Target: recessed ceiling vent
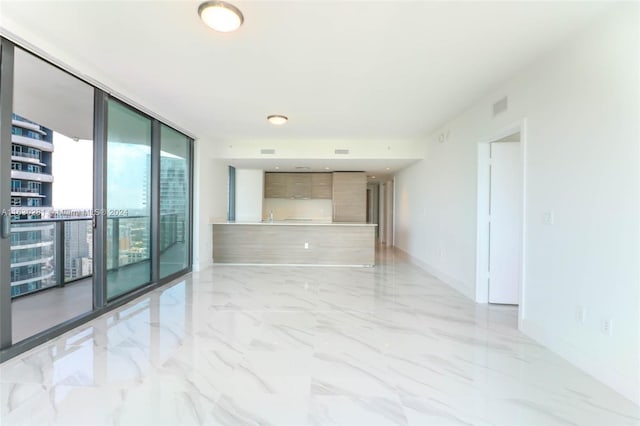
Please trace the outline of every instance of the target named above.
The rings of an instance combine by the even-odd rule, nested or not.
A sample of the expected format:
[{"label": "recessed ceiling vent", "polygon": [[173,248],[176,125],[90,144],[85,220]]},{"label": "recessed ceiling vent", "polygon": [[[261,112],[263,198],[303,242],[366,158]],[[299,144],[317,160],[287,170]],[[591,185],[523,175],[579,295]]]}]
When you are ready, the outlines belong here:
[{"label": "recessed ceiling vent", "polygon": [[508,99],[509,98],[505,97],[493,104],[493,116],[496,116],[501,113],[507,110],[508,108]]},{"label": "recessed ceiling vent", "polygon": [[296,166],[295,168],[296,170],[305,171],[311,170],[312,169],[308,166]]},{"label": "recessed ceiling vent", "polygon": [[347,149],[335,149],[334,152],[336,154],[345,155],[349,154],[349,150]]},{"label": "recessed ceiling vent", "polygon": [[274,154],[276,153],[275,149],[261,149],[260,153],[264,155],[265,154]]}]

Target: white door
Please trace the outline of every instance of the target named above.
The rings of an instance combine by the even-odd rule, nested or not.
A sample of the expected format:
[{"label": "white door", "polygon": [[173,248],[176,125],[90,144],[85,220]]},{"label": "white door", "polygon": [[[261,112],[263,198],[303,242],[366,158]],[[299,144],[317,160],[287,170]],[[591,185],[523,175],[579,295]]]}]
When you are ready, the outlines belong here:
[{"label": "white door", "polygon": [[518,304],[521,272],[522,222],[522,175],[520,151],[520,142],[497,142],[491,144],[490,222],[489,265],[489,303]]}]

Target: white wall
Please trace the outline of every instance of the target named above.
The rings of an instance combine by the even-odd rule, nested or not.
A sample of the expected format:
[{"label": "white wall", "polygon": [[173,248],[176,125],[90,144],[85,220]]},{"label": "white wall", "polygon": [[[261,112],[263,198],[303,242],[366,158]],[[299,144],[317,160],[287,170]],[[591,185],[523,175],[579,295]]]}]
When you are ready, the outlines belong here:
[{"label": "white wall", "polygon": [[263,170],[255,169],[236,169],[236,205],[236,221],[243,221],[260,222],[262,218],[263,186],[264,184],[264,174]]},{"label": "white wall", "polygon": [[211,158],[211,152],[212,142],[197,140],[194,147],[194,230],[193,270],[198,271],[213,263],[212,254],[212,235],[211,222],[226,220],[228,197],[228,166],[222,162]]},{"label": "white wall", "polygon": [[[486,142],[506,128],[525,119],[526,127],[523,137],[526,152],[525,267],[520,327],[523,331],[634,401],[640,404],[640,119],[639,7],[637,2],[614,6],[611,12],[489,94],[428,138],[425,143],[426,159],[400,173],[396,179],[396,245],[471,299],[475,296],[477,142]],[[509,101],[509,110],[492,119],[492,104],[507,94]],[[613,319],[613,336],[608,336],[600,331],[602,320]],[[576,321],[577,306],[587,308],[586,323]],[[543,213],[552,210],[555,214],[555,225],[543,223]],[[440,135],[449,135],[443,143],[439,142]]]},{"label": "white wall", "polygon": [[[319,140],[307,139],[302,145],[299,141],[291,140],[242,140],[236,141],[232,144],[217,144],[215,154],[217,158],[237,159],[256,158],[262,159],[266,157],[260,154],[260,149],[276,149],[277,159],[298,159],[303,158],[326,159],[348,159],[352,158],[369,159],[411,159],[422,158],[419,156],[420,150],[419,143],[411,140],[354,140],[350,139],[340,140]],[[334,149],[349,149],[350,153],[347,155],[335,154]]]}]

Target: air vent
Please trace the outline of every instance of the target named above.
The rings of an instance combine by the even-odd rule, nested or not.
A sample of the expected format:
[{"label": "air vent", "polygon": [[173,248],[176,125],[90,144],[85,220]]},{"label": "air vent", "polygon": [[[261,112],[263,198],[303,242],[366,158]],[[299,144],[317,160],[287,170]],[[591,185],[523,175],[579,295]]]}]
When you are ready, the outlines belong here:
[{"label": "air vent", "polygon": [[349,154],[349,150],[347,149],[335,149],[334,152],[335,154],[339,154],[344,155]]},{"label": "air vent", "polygon": [[505,97],[493,104],[493,115],[496,116],[501,113],[507,110],[508,106],[508,99],[509,98]]},{"label": "air vent", "polygon": [[274,154],[276,153],[275,149],[261,149],[261,154]]},{"label": "air vent", "polygon": [[295,169],[298,170],[310,170],[312,169],[308,166],[296,166]]}]

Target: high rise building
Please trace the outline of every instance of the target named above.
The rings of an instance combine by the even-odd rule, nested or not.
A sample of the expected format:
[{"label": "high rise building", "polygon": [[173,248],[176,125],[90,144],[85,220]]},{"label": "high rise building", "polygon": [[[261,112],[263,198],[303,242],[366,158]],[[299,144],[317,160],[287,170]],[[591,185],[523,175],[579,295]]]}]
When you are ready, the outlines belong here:
[{"label": "high rise building", "polygon": [[81,221],[69,221],[65,223],[64,229],[65,279],[71,280],[87,276],[92,274],[92,233],[90,221],[83,220]]},{"label": "high rise building", "polygon": [[187,177],[186,163],[183,159],[170,156],[162,156],[160,170],[160,220],[161,218],[160,251],[164,250],[170,247],[177,242],[184,242],[187,231],[186,226],[186,208],[188,204],[188,189],[186,185]]},{"label": "high rise building", "polygon": [[13,222],[11,236],[11,282],[12,296],[17,296],[55,285],[55,266],[54,253],[55,227],[53,223],[21,222],[22,221],[46,218],[46,210],[51,207],[53,177],[52,172],[53,134],[52,130],[14,114],[12,118],[11,187],[11,210]]}]

